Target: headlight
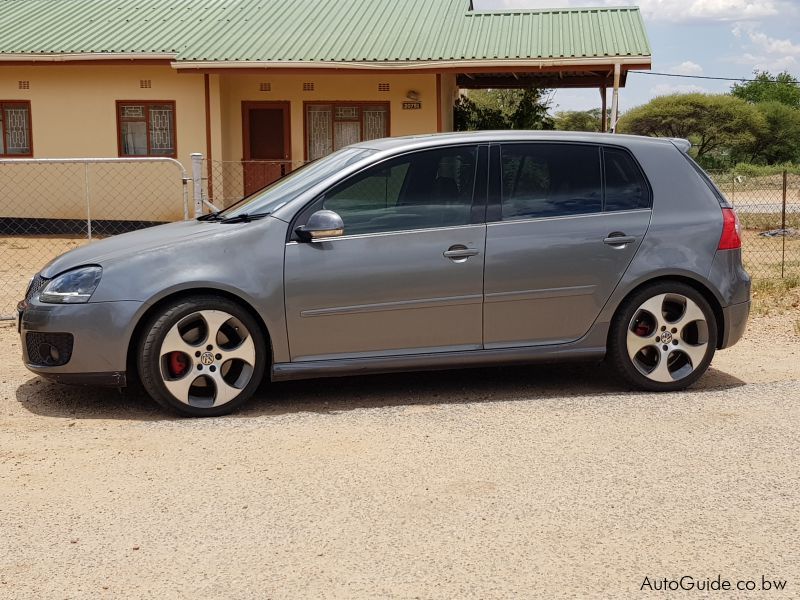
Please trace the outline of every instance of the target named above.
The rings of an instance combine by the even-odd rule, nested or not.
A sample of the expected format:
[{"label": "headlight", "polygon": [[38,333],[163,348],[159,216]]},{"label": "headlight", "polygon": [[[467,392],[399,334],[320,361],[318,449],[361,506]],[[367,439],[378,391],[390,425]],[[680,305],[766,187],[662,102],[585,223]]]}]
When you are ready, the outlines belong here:
[{"label": "headlight", "polygon": [[44,303],[87,303],[100,281],[102,273],[102,268],[98,266],[91,266],[78,268],[64,273],[51,280],[40,293],[39,300]]}]

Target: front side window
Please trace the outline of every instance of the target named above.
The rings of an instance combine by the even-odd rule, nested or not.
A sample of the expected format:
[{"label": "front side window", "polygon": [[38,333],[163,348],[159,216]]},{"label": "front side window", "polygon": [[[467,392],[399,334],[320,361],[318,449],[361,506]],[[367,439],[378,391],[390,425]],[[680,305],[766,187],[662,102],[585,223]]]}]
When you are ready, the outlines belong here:
[{"label": "front side window", "polygon": [[586,145],[536,143],[532,144],[508,144],[502,146],[501,155],[502,189],[502,220],[510,220],[565,216],[600,212],[602,208],[602,192],[599,147]]},{"label": "front side window", "polygon": [[176,157],[175,114],[175,102],[117,102],[119,139],[120,156],[141,156]]},{"label": "front side window", "polygon": [[610,211],[631,210],[649,208],[650,204],[649,190],[639,169],[629,154],[623,150],[607,147],[603,149],[605,176],[605,210]]},{"label": "front side window", "polygon": [[0,101],[0,156],[32,156],[31,131],[31,118],[30,103],[26,101]]},{"label": "front side window", "polygon": [[324,209],[336,211],[343,218],[345,235],[350,235],[466,225],[471,222],[476,170],[477,147],[471,146],[421,151],[393,159],[370,168],[335,187],[306,211],[307,215],[316,210]]},{"label": "front side window", "polygon": [[315,160],[351,144],[388,136],[388,123],[389,109],[387,104],[343,103],[314,103],[306,105],[307,160]]}]

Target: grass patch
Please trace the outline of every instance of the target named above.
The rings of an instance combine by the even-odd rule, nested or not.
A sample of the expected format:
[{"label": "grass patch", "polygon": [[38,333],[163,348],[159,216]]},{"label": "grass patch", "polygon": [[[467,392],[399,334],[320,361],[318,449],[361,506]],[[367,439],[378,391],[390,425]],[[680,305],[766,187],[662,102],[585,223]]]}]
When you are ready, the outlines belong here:
[{"label": "grass patch", "polygon": [[[800,276],[793,276],[782,279],[757,279],[753,281],[752,294],[753,305],[752,310],[753,314],[758,316],[790,313],[795,312],[800,314]],[[796,319],[795,324],[795,330],[800,336],[800,319]]]}]

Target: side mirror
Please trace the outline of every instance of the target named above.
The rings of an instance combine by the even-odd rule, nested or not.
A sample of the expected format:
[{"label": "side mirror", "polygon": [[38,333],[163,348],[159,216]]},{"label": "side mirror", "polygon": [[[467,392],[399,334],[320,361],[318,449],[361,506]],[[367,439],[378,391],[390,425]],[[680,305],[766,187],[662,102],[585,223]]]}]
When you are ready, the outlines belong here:
[{"label": "side mirror", "polygon": [[340,215],[333,211],[329,210],[320,210],[312,214],[305,225],[299,226],[294,230],[303,241],[312,241],[324,238],[338,237],[344,235],[344,224]]}]

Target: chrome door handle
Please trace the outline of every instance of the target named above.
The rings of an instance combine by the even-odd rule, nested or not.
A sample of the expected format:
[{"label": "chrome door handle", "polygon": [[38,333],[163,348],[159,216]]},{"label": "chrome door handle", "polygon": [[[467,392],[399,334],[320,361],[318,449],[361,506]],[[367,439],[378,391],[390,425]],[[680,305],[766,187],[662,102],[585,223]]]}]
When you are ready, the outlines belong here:
[{"label": "chrome door handle", "polygon": [[625,246],[635,242],[637,238],[632,236],[627,236],[619,234],[612,234],[608,237],[604,238],[603,242],[608,245],[615,246]]},{"label": "chrome door handle", "polygon": [[463,261],[470,257],[478,255],[480,252],[476,249],[472,249],[462,245],[455,245],[443,252],[443,256],[451,260],[459,262]]}]

